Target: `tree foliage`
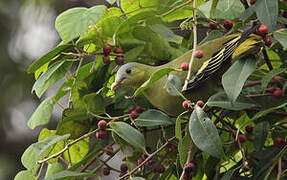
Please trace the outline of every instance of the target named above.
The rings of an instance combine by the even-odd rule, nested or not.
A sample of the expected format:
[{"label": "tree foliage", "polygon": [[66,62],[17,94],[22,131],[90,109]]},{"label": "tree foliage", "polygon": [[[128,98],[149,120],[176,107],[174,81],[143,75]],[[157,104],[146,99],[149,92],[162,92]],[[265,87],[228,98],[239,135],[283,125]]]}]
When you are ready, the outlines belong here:
[{"label": "tree foliage", "polygon": [[[34,73],[36,80],[32,90],[40,99],[46,90],[65,77],[61,86],[54,95],[43,100],[29,120],[28,125],[32,129],[41,125],[48,124],[54,108],[64,108],[56,130],[43,128],[38,141],[28,147],[22,157],[22,162],[26,169],[18,173],[15,179],[38,179],[41,174],[50,180],[101,176],[99,169],[104,168],[107,175],[110,170],[130,175],[136,179],[179,179],[182,174],[188,174],[195,179],[234,179],[268,179],[272,177],[286,177],[287,168],[286,149],[286,118],[287,114],[286,101],[287,76],[286,72],[287,24],[287,6],[285,0],[258,0],[251,4],[245,0],[198,0],[197,14],[199,31],[209,28],[207,34],[199,44],[245,28],[256,21],[266,25],[270,31],[268,35],[273,41],[272,46],[266,46],[266,53],[256,55],[257,63],[245,59],[238,61],[223,75],[222,82],[224,90],[210,97],[203,107],[197,105],[176,117],[171,117],[156,109],[140,94],[157,80],[178,69],[167,68],[157,71],[137,90],[122,87],[115,92],[110,90],[120,59],[124,56],[124,62],[139,62],[151,65],[158,65],[172,60],[188,51],[193,42],[191,30],[194,9],[191,0],[105,0],[113,6],[109,8],[102,5],[86,8],[80,7],[70,9],[60,14],[56,19],[55,26],[62,40],[58,46],[34,62],[28,69],[28,73]],[[119,165],[113,168],[105,167],[110,158],[104,160],[100,156],[105,152],[112,157],[119,151],[125,155],[123,164],[127,165],[129,171]],[[181,84],[175,76],[169,75],[165,89],[172,95],[180,95]],[[230,20],[234,22],[232,29],[228,30],[223,26],[223,20]],[[114,52],[109,53],[103,52],[103,46],[108,43]],[[59,100],[67,95],[70,100],[64,105],[60,105]],[[104,119],[107,123],[105,128],[98,128],[97,123]],[[272,70],[266,65],[264,61],[271,62]],[[127,147],[131,148],[132,154],[127,154]],[[115,49],[123,48],[124,54]],[[94,166],[92,162],[97,162],[99,166]],[[47,172],[42,171],[47,164]],[[112,146],[115,142],[118,146]],[[118,151],[113,149],[119,147]]]}]

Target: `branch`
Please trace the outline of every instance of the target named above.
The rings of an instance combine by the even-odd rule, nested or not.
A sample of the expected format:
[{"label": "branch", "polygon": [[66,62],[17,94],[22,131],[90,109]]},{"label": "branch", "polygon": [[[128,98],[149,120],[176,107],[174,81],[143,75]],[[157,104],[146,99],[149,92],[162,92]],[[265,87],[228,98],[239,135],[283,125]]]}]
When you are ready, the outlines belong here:
[{"label": "branch", "polygon": [[282,157],[280,157],[278,161],[278,171],[276,180],[280,180],[281,175],[282,171]]},{"label": "branch", "polygon": [[[116,153],[120,151],[120,149],[117,149],[114,153],[114,155],[113,156],[109,156],[108,158],[103,161],[104,162],[107,163],[109,160],[113,158]],[[94,173],[105,164],[103,163],[102,164],[95,168],[92,172],[93,173]]]},{"label": "branch", "polygon": [[249,7],[248,2],[247,4],[247,0],[240,0],[242,4],[243,4],[245,9],[248,9]]},{"label": "branch", "polygon": [[173,7],[172,9],[165,13],[160,16],[163,17],[164,17],[173,12],[176,11],[176,10],[181,8],[190,4],[193,0],[188,0],[188,1],[182,4],[181,4],[178,6]]},{"label": "branch", "polygon": [[[188,153],[187,159],[185,164],[190,162],[191,160],[191,155],[193,148],[194,144],[192,140],[191,139],[190,147]],[[184,178],[185,172],[184,168],[180,177],[180,180],[183,180]]]},{"label": "branch", "polygon": [[273,67],[267,53],[265,47],[264,47],[262,51],[264,59],[270,71],[273,70]]},{"label": "branch", "polygon": [[121,115],[123,116],[109,117],[105,117],[97,115],[91,112],[88,112],[88,114],[92,116],[98,118],[96,119],[111,120],[109,123],[113,122],[117,120],[123,119],[124,118],[129,117],[129,114]]},{"label": "branch", "polygon": [[246,82],[244,85],[244,88],[250,87],[261,84],[262,81],[261,80],[257,80],[257,81]]},{"label": "branch", "polygon": [[193,46],[192,54],[189,64],[189,68],[186,80],[185,79],[185,83],[183,87],[183,90],[186,90],[187,88],[187,86],[190,80],[192,71],[192,67],[194,60],[195,55],[197,46],[197,16],[196,18],[197,13],[196,8],[197,10],[197,0],[194,0],[193,7],[194,8],[193,11],[193,25],[192,23],[193,29],[193,39],[194,37]]},{"label": "branch", "polygon": [[244,149],[243,149],[240,141],[238,137],[237,138],[237,143],[242,155],[242,168],[244,169],[248,168],[249,170],[249,168],[246,161],[246,155]]},{"label": "branch", "polygon": [[60,151],[59,152],[52,155],[42,160],[39,160],[38,163],[40,164],[45,162],[53,158],[55,158],[63,153],[67,150],[69,149],[69,147],[82,140],[93,135],[98,131],[101,129],[98,128],[94,130],[86,134],[85,134],[77,139],[69,143]]},{"label": "branch", "polygon": [[252,95],[247,95],[248,98],[260,97],[269,96],[273,96],[273,94],[250,94]]},{"label": "branch", "polygon": [[169,143],[170,142],[175,139],[175,136],[171,138],[166,141],[165,144],[164,144],[158,149],[147,157],[144,161],[133,169],[128,173],[127,173],[119,178],[120,179],[118,180],[123,179],[131,175],[135,172],[140,168],[155,155],[167,146]]},{"label": "branch", "polygon": [[[81,172],[83,172],[91,165],[101,156],[103,155],[105,151],[101,151],[100,153],[96,155],[93,159],[86,164],[84,166],[80,171]],[[108,145],[105,147],[110,146],[111,146],[115,143],[113,142]],[[119,149],[115,151],[113,155],[114,156],[119,150]]]}]

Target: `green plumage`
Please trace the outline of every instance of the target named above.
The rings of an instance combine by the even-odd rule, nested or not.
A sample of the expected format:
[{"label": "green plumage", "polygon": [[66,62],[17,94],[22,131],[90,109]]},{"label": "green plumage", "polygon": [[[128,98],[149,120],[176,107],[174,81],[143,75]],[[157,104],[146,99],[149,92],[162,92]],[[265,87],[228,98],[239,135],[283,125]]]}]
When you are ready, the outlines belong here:
[{"label": "green plumage", "polygon": [[[234,61],[243,55],[254,53],[259,51],[262,46],[262,37],[253,34],[249,34],[242,39],[243,35],[239,34],[234,34],[210,41],[198,47],[197,50],[203,50],[203,57],[199,59],[195,57],[192,69],[193,78],[188,86],[188,88],[184,93],[187,98],[192,102],[200,100],[206,101],[209,97],[221,89],[221,76],[230,66]],[[159,66],[150,66],[138,63],[128,63],[122,66],[117,73],[114,86],[122,85],[137,88],[143,83],[148,80],[152,73],[160,69],[170,67],[179,69],[183,62],[189,62],[192,54],[192,50],[166,64]],[[154,106],[170,115],[177,115],[184,111],[181,104],[183,100],[181,96],[171,96],[164,88],[167,81],[167,77],[163,77],[143,92],[144,95]],[[187,72],[170,72],[179,77],[183,84],[187,74]]]}]

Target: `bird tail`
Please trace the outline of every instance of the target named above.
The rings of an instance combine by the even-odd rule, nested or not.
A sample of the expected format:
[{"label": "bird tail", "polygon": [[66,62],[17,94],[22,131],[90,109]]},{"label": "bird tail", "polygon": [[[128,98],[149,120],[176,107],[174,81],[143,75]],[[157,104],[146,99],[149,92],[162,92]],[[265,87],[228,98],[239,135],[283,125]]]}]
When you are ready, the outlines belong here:
[{"label": "bird tail", "polygon": [[187,89],[183,91],[184,94],[189,93],[195,88],[199,87],[204,81],[211,77],[211,75],[223,66],[221,65],[229,59],[235,59],[255,52],[255,49],[258,53],[258,47],[262,47],[262,41],[261,43],[262,38],[261,36],[255,35],[255,33],[259,25],[256,25],[251,28],[245,31],[240,35],[233,38],[229,40],[224,43],[223,44],[224,47],[213,55],[209,60],[205,61],[194,77],[189,83],[187,86]]}]

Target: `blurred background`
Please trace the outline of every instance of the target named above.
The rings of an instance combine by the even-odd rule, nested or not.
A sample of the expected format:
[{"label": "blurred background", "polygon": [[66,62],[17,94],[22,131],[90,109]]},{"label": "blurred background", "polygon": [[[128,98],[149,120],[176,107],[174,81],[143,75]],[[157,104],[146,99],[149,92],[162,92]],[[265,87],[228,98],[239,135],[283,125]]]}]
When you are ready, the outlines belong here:
[{"label": "blurred background", "polygon": [[[105,4],[105,0],[12,0],[0,0],[0,91],[0,99],[0,180],[13,179],[16,174],[24,168],[21,163],[21,157],[25,149],[32,143],[37,141],[37,136],[43,127],[32,130],[27,127],[27,122],[35,109],[39,105],[40,101],[31,91],[34,82],[34,78],[32,74],[27,74],[26,70],[29,65],[57,45],[61,41],[54,27],[54,23],[57,15],[66,10],[73,7],[90,7],[99,4]],[[52,118],[54,122],[59,118],[61,112],[56,107]],[[43,98],[44,99],[50,94],[54,94],[53,89],[50,89]],[[50,123],[48,128],[55,128],[55,123]]]}]

